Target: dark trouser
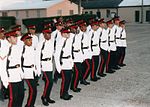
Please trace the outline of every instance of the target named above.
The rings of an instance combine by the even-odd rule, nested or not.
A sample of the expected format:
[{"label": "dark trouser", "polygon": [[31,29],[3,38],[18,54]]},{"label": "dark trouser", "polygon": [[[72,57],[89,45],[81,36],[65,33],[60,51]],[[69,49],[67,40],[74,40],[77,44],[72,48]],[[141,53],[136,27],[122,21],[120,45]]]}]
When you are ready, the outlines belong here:
[{"label": "dark trouser", "polygon": [[92,66],[91,79],[92,79],[96,78],[96,74],[99,64],[99,56],[93,56],[92,59]]},{"label": "dark trouser", "polygon": [[121,47],[121,53],[120,57],[121,55],[119,62],[119,64],[123,64],[126,52],[126,47]]},{"label": "dark trouser", "polygon": [[82,63],[83,67],[83,79],[85,79],[86,80],[89,76],[92,70],[92,64],[91,59],[84,59],[86,60]]},{"label": "dark trouser", "polygon": [[[104,68],[107,62],[108,52],[109,51],[106,51],[102,49],[101,48],[101,52],[100,56],[101,54],[101,59],[99,71],[100,74],[103,74],[104,70]],[[107,68],[107,67],[106,66],[106,68]],[[107,69],[106,70],[107,72]]]},{"label": "dark trouser", "polygon": [[61,85],[60,96],[62,96],[66,94],[68,94],[68,92],[70,85],[72,77],[72,70],[62,70],[61,72],[62,80]]},{"label": "dark trouser", "polygon": [[36,80],[34,79],[26,79],[26,82],[29,88],[29,92],[26,106],[29,107],[33,107],[34,106],[37,94],[37,89]]},{"label": "dark trouser", "polygon": [[117,64],[120,65],[118,64],[123,64],[123,63],[125,56],[126,47],[117,47]]},{"label": "dark trouser", "polygon": [[52,91],[53,81],[52,76],[53,72],[52,71],[50,72],[43,72],[44,79],[45,83],[44,91],[42,96],[45,98],[49,98],[50,97],[51,89]]},{"label": "dark trouser", "polygon": [[110,60],[111,56],[111,52],[108,52],[107,60],[106,65],[106,71],[109,71],[111,69]]},{"label": "dark trouser", "polygon": [[79,80],[83,80],[83,70],[82,63],[78,62],[75,62],[74,65],[73,78],[72,76],[71,88],[76,89],[78,87],[79,81]]},{"label": "dark trouser", "polygon": [[22,80],[21,82],[9,83],[9,100],[8,107],[22,107],[22,105],[24,97],[24,83]]},{"label": "dark trouser", "polygon": [[110,51],[110,61],[108,66],[111,68],[115,67],[117,62],[116,55],[116,51]]}]

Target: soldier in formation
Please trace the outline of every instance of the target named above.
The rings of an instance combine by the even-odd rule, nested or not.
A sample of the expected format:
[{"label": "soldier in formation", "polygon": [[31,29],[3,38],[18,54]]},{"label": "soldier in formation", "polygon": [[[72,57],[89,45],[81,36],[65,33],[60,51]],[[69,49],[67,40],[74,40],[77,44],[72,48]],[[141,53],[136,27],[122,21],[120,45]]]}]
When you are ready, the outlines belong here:
[{"label": "soldier in formation", "polygon": [[8,107],[22,107],[24,96],[24,80],[29,88],[29,93],[25,107],[35,107],[36,100],[37,94],[37,90],[38,80],[41,76],[44,83],[44,87],[41,99],[43,105],[46,106],[56,102],[50,97],[51,95],[53,86],[53,82],[57,81],[60,76],[61,78],[60,98],[64,100],[71,100],[73,97],[73,95],[69,94],[69,89],[78,94],[81,90],[79,83],[82,85],[90,85],[89,81],[94,82],[98,81],[102,78],[107,76],[107,73],[115,73],[117,70],[126,65],[124,62],[127,44],[126,39],[125,20],[121,21],[119,17],[116,17],[106,22],[103,18],[98,20],[99,19],[90,18],[88,23],[83,20],[74,21],[71,19],[67,19],[65,23],[61,17],[61,19],[51,23],[44,23],[42,33],[37,37],[36,30],[36,25],[31,25],[27,26],[28,31],[24,34],[21,33],[21,25],[16,25],[12,27],[10,31],[5,31],[3,27],[0,28],[0,76],[2,84],[2,89],[5,89],[4,97],[9,97]]}]

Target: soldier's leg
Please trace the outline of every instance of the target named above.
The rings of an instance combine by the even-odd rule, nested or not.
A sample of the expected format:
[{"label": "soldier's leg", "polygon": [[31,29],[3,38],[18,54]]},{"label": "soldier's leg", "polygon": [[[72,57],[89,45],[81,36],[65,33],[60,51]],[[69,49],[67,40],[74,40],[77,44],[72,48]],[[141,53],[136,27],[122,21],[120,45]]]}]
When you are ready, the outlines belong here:
[{"label": "soldier's leg", "polygon": [[105,64],[106,63],[105,52],[105,51],[101,49],[101,55],[100,53],[101,57],[101,62],[100,63],[98,75],[102,77],[103,77]]},{"label": "soldier's leg", "polygon": [[15,103],[18,103],[18,107],[22,107],[23,102],[24,98],[24,81],[22,81],[18,83],[16,88],[18,88],[17,92],[18,90],[17,102]]},{"label": "soldier's leg", "polygon": [[61,87],[60,94],[60,98],[66,100],[70,100],[73,96],[68,94],[69,87],[71,82],[72,74],[72,70],[62,70],[61,72],[62,78]]},{"label": "soldier's leg", "polygon": [[91,76],[91,80],[97,81],[99,79],[101,79],[97,77],[96,74],[98,68],[99,62],[99,56],[93,56],[92,59],[92,69]]},{"label": "soldier's leg", "polygon": [[92,70],[92,63],[91,59],[86,59],[85,62],[86,66],[87,66],[85,70],[85,73],[83,77],[85,80],[88,78]]},{"label": "soldier's leg", "polygon": [[120,66],[123,66],[127,65],[123,63],[124,61],[126,51],[125,53],[126,49],[126,47],[121,47],[121,57],[119,63]]},{"label": "soldier's leg", "polygon": [[36,81],[33,79],[30,79],[26,80],[26,81],[29,88],[29,91],[27,103],[25,107],[30,107],[34,106],[37,94],[37,88]]}]

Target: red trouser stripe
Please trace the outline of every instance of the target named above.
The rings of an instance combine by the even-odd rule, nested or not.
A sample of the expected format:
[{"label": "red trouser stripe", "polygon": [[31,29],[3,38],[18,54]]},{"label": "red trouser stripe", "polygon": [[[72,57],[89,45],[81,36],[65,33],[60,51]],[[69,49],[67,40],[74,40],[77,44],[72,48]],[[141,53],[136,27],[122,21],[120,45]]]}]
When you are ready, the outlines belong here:
[{"label": "red trouser stripe", "polygon": [[77,67],[74,63],[75,68],[75,72],[76,74],[74,84],[74,89],[78,88],[77,87],[77,83],[79,72]]},{"label": "red trouser stripe", "polygon": [[49,80],[45,72],[43,72],[44,75],[46,79],[46,85],[44,89],[43,96],[44,98],[46,95],[46,94],[49,84]]},{"label": "red trouser stripe", "polygon": [[119,64],[122,64],[123,62],[123,54],[121,54],[121,56],[119,60]]},{"label": "red trouser stripe", "polygon": [[110,60],[110,52],[108,52],[108,56],[106,64],[106,71],[108,71],[109,67],[108,67]]},{"label": "red trouser stripe", "polygon": [[87,68],[83,78],[85,79],[90,69],[90,65],[87,59],[85,61],[87,65]]},{"label": "red trouser stripe", "polygon": [[65,80],[65,76],[63,71],[61,71],[62,76],[61,89],[60,95],[62,96],[64,91]]},{"label": "red trouser stripe", "polygon": [[94,77],[94,67],[95,69],[94,60],[94,56],[92,59],[92,80]]},{"label": "red trouser stripe", "polygon": [[102,68],[103,68],[104,60],[103,55],[101,55],[101,60],[99,73],[103,73]]},{"label": "red trouser stripe", "polygon": [[9,102],[8,107],[12,107],[13,99],[13,97],[12,86],[13,85],[9,84]]},{"label": "red trouser stripe", "polygon": [[27,102],[27,105],[30,106],[31,104],[31,102],[33,98],[32,99],[33,95],[33,89],[29,81],[27,79],[26,81],[29,87],[29,98]]}]

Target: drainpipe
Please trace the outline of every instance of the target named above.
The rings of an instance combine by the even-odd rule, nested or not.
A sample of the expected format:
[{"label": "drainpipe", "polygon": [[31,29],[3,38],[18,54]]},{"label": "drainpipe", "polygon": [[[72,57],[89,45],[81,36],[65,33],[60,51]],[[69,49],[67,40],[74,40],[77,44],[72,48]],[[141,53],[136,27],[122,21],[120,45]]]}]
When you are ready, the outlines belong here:
[{"label": "drainpipe", "polygon": [[141,23],[143,23],[143,0],[141,2]]}]

